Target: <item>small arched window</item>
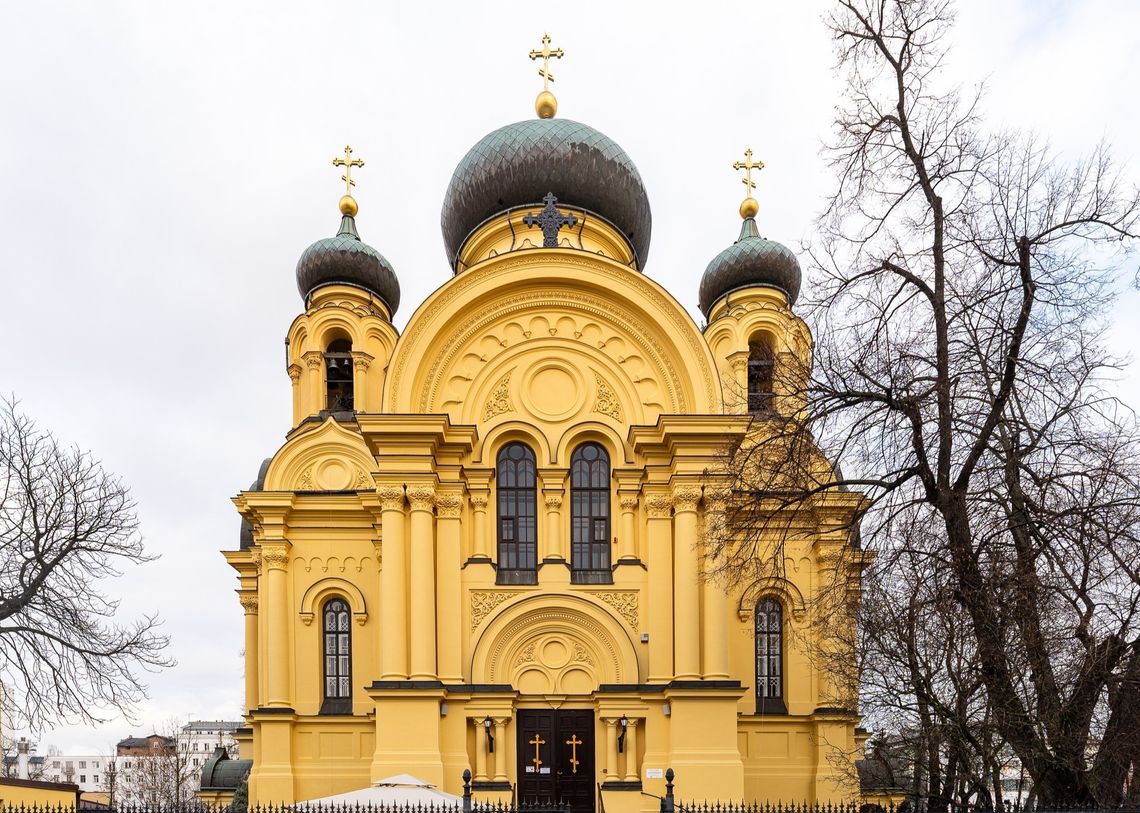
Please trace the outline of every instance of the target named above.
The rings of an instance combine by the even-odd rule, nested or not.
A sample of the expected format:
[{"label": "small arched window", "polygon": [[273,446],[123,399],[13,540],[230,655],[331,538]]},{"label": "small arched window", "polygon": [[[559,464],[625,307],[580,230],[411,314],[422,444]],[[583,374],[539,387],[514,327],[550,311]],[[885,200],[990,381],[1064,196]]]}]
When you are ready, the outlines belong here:
[{"label": "small arched window", "polygon": [[326,409],[333,412],[344,411],[352,411],[354,407],[353,374],[353,363],[350,340],[341,338],[332,341],[324,354],[326,377]]},{"label": "small arched window", "polygon": [[767,414],[774,410],[774,380],[775,357],[769,342],[761,337],[756,337],[749,341],[749,353],[747,369],[747,381],[748,411],[753,414]]},{"label": "small arched window", "polygon": [[756,667],[756,709],[758,714],[787,714],[783,696],[783,669],[782,665],[783,621],[782,605],[775,598],[767,597],[758,602],[755,609]]},{"label": "small arched window", "polygon": [[326,602],[323,608],[323,672],[324,682],[322,714],[350,714],[352,710],[351,673],[351,633],[350,622],[351,614],[347,602],[340,598],[333,598]]},{"label": "small arched window", "polygon": [[530,448],[520,442],[512,442],[503,447],[498,454],[496,480],[498,539],[497,583],[504,584],[537,584],[536,493],[536,463],[534,454]]},{"label": "small arched window", "polygon": [[586,443],[576,448],[571,457],[571,511],[572,581],[576,583],[612,583],[612,574],[610,563],[610,517],[611,505],[609,460],[605,449],[596,443]]}]

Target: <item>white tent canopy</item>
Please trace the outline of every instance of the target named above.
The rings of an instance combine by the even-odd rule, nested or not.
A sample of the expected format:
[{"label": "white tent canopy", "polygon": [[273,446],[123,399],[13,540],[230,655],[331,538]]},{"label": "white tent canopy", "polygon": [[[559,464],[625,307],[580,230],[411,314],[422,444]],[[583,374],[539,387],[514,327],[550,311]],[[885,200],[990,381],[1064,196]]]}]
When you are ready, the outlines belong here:
[{"label": "white tent canopy", "polygon": [[401,774],[379,780],[366,788],[335,795],[313,799],[294,804],[293,809],[299,811],[344,807],[383,807],[428,806],[451,809],[459,807],[462,803],[462,797],[441,791],[430,783],[406,774]]}]

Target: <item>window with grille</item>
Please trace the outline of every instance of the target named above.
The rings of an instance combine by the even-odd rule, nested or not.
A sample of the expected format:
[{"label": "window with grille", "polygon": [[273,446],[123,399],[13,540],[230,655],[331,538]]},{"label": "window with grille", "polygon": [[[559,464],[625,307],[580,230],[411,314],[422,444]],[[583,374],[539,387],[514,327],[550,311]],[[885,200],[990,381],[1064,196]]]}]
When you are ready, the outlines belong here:
[{"label": "window with grille", "polygon": [[774,388],[773,384],[775,361],[772,349],[768,341],[762,338],[755,338],[749,342],[749,355],[747,369],[748,409],[751,414],[765,414],[774,411]]},{"label": "window with grille", "polygon": [[782,606],[778,600],[770,597],[757,602],[755,613],[756,645],[756,693],[758,714],[787,713],[783,697],[782,641],[783,637]]},{"label": "window with grille", "polygon": [[324,694],[324,702],[321,709],[321,714],[348,714],[352,712],[351,701],[351,646],[350,611],[347,602],[339,598],[334,598],[325,603],[323,612]]},{"label": "window with grille", "polygon": [[498,536],[497,582],[503,584],[537,584],[536,493],[536,463],[532,449],[521,443],[513,442],[503,447],[497,458],[496,485]]},{"label": "window with grille", "polygon": [[571,531],[572,581],[576,583],[612,583],[610,533],[611,496],[610,489],[610,472],[608,456],[604,448],[594,442],[577,447],[571,457]]}]

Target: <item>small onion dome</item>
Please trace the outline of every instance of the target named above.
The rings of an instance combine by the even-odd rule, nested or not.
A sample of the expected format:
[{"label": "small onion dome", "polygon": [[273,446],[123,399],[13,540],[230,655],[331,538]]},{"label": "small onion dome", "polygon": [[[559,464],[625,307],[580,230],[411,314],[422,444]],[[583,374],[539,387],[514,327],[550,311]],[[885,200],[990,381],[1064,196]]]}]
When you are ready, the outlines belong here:
[{"label": "small onion dome", "polygon": [[354,204],[347,207],[342,199],[341,209],[343,214],[339,232],[335,237],[319,240],[305,249],[298,262],[296,272],[298,289],[304,299],[319,287],[334,284],[344,284],[364,289],[381,299],[387,307],[390,316],[395,314],[400,300],[399,284],[392,266],[378,251],[360,240],[354,221],[355,201],[347,197]]},{"label": "small onion dome", "polygon": [[442,212],[442,230],[450,263],[454,269],[460,249],[470,234],[486,220],[513,207],[539,204],[551,192],[562,205],[583,209],[605,218],[624,235],[634,250],[639,268],[643,268],[649,248],[652,220],[647,194],[638,170],[624,150],[607,136],[586,125],[566,119],[548,118],[522,121],[502,127],[483,137],[457,165],[448,188]]},{"label": "small onion dome", "polygon": [[702,277],[699,292],[699,307],[707,318],[715,303],[722,297],[737,290],[758,286],[771,286],[783,291],[787,296],[789,305],[794,305],[801,287],[801,269],[793,252],[781,243],[764,238],[759,235],[754,218],[748,215],[744,220],[738,240],[715,257],[708,265]]}]

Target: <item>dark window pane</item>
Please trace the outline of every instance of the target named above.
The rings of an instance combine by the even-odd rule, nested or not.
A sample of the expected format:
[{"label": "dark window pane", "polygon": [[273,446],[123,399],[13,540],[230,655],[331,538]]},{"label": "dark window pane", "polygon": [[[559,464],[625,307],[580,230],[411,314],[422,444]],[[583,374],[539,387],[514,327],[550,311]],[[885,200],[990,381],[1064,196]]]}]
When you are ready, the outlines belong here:
[{"label": "dark window pane", "polygon": [[756,642],[756,686],[758,705],[763,698],[782,698],[782,607],[776,599],[766,598],[757,603],[755,614]]},{"label": "dark window pane", "polygon": [[497,479],[496,490],[499,534],[498,539],[498,561],[499,571],[532,570],[536,569],[536,464],[533,452],[525,445],[517,442],[508,444],[499,453],[497,463]]},{"label": "dark window pane", "polygon": [[[571,459],[571,538],[572,567],[582,581],[595,580],[599,572],[603,572],[608,580],[610,564],[610,479],[608,455],[600,444],[586,443],[575,449]],[[593,578],[587,572],[594,573]]]}]

